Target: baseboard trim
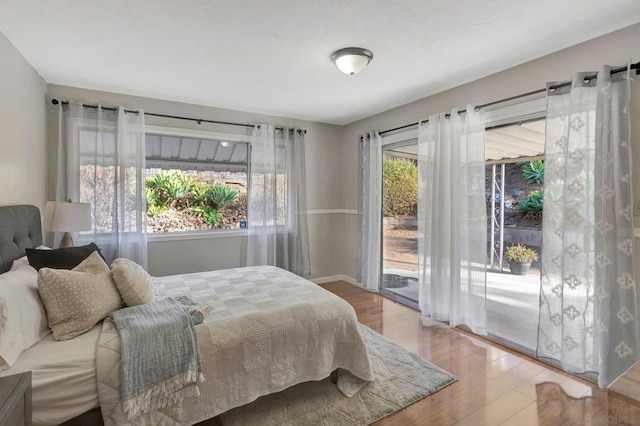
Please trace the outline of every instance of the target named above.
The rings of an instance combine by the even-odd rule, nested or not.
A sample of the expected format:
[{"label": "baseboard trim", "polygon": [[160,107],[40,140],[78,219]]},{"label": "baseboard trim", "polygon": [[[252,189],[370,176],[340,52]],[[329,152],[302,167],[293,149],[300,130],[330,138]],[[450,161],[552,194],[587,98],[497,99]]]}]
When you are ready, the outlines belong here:
[{"label": "baseboard trim", "polygon": [[311,281],[317,284],[321,284],[338,281],[343,281],[361,288],[363,287],[354,279],[343,274],[338,274],[336,275],[328,276],[311,279]]}]

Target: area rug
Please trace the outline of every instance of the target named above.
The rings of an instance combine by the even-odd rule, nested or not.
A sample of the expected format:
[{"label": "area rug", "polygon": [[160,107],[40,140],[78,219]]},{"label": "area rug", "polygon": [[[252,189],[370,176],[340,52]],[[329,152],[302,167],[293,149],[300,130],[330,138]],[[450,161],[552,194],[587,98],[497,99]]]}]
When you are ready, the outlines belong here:
[{"label": "area rug", "polygon": [[401,409],[457,380],[454,376],[414,354],[392,343],[382,336],[364,325],[358,325],[369,353],[376,379],[369,383],[350,399],[344,396],[329,379],[316,382],[308,382],[300,384],[275,394],[265,396],[247,405],[229,411],[219,416],[223,426],[248,425],[320,425],[343,426],[366,425]]}]

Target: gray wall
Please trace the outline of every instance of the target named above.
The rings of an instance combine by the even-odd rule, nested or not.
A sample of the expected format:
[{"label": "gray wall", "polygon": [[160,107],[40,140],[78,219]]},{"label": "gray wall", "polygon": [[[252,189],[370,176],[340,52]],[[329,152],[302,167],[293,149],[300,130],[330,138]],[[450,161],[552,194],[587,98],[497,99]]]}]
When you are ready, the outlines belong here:
[{"label": "gray wall", "polygon": [[43,209],[47,198],[46,189],[45,145],[45,99],[47,84],[6,38],[1,32],[0,35],[0,128],[2,132],[0,139],[0,205],[17,204],[33,204]]},{"label": "gray wall", "polygon": [[[424,99],[399,107],[343,127],[223,109],[47,84],[0,33],[0,56],[3,67],[0,82],[0,126],[3,130],[3,137],[0,141],[0,204],[30,203],[43,207],[46,200],[54,194],[57,123],[57,109],[50,104],[51,97],[143,109],[154,112],[250,123],[265,122],[307,128],[307,181],[308,209],[326,211],[308,215],[313,277],[322,277],[340,274],[355,278],[357,246],[357,194],[357,136],[365,131],[382,130],[417,121],[432,113],[471,103],[479,104],[543,87],[546,81],[565,80],[578,70],[597,70],[603,64],[622,64],[631,58],[639,60],[637,42],[640,38],[640,25],[635,25]],[[238,266],[243,265],[245,238],[236,236],[228,238],[158,241],[149,244],[149,269],[152,274],[161,275]],[[640,199],[640,85],[636,80],[632,85],[633,136],[636,198]],[[237,128],[149,118],[147,123],[168,126],[238,132]],[[640,249],[636,254],[640,262]]]},{"label": "gray wall", "polygon": [[[50,104],[50,99],[71,100],[108,105],[118,105],[136,109],[142,107],[145,111],[174,115],[251,124],[264,122],[306,129],[307,206],[309,210],[339,209],[340,164],[335,161],[335,156],[341,149],[341,127],[319,123],[174,102],[49,84],[47,103],[47,131],[50,136],[47,145],[48,153],[48,195],[52,200],[55,193],[55,180],[58,107]],[[215,238],[149,241],[149,272],[156,276],[233,267],[244,266],[246,237],[233,237]],[[308,216],[312,273],[312,277],[322,277],[336,274],[339,261],[333,248],[335,241],[339,239],[339,227],[333,225],[334,214],[312,214]],[[241,127],[217,125],[151,117],[146,117],[146,124],[185,128],[250,134],[250,130]]]},{"label": "gray wall", "polygon": [[[626,64],[630,59],[636,61],[640,60],[640,24],[638,24],[543,57],[438,94],[376,115],[343,127],[343,143],[339,154],[335,159],[340,163],[342,172],[342,209],[357,209],[358,182],[357,175],[357,145],[358,135],[371,130],[381,131],[425,119],[429,114],[449,110],[454,107],[463,107],[468,104],[482,104],[545,87],[545,82],[569,79],[576,71],[598,71],[603,64],[618,65]],[[342,229],[339,246],[341,263],[339,267],[340,273],[355,278],[357,250],[357,215],[342,215]],[[640,77],[633,75],[636,81],[631,83],[632,91],[631,119],[634,174],[633,180],[636,200],[640,199]],[[636,254],[640,261],[640,250],[636,250]]]}]

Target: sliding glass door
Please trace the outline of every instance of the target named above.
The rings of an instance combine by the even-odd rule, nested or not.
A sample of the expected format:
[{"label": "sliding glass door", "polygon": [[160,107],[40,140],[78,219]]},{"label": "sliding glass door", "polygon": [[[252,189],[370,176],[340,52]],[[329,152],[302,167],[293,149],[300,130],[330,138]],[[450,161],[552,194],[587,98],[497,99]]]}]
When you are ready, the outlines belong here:
[{"label": "sliding glass door", "polygon": [[[539,259],[541,246],[544,168],[544,143],[545,119],[540,119],[486,130],[486,186],[478,189],[485,192],[487,213],[487,323],[489,337],[527,353],[535,352],[539,309],[540,265]],[[417,131],[383,138],[382,221],[382,257],[380,289],[382,294],[417,309],[418,303],[417,157]],[[523,250],[533,261],[527,270],[517,271],[516,259],[509,258],[510,251]]]},{"label": "sliding glass door", "polygon": [[539,311],[540,275],[540,251],[542,243],[545,119],[502,127],[486,131],[486,187],[489,245],[487,272],[487,329],[490,337],[526,353],[535,354]]},{"label": "sliding glass door", "polygon": [[417,307],[418,295],[418,241],[417,218],[417,186],[418,182],[417,167],[417,140],[411,140],[383,145],[383,169],[382,212],[383,216],[382,227],[382,267],[381,292],[395,300],[413,307]]}]

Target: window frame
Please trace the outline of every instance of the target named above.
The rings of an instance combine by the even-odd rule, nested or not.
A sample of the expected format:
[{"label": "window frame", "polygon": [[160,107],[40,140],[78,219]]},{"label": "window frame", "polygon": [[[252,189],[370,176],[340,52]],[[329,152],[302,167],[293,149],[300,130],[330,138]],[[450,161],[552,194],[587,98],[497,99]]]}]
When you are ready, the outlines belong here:
[{"label": "window frame", "polygon": [[[246,134],[221,132],[205,130],[181,128],[168,126],[151,125],[145,124],[145,138],[147,133],[154,135],[216,140],[222,140],[237,143],[246,143],[248,151],[247,160],[247,187],[249,187],[250,172],[251,166],[250,160],[251,144],[251,136]],[[230,229],[228,230],[202,230],[155,233],[147,232],[147,241],[151,243],[156,242],[169,241],[192,240],[217,238],[244,237],[248,234],[248,229]]]}]

